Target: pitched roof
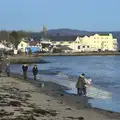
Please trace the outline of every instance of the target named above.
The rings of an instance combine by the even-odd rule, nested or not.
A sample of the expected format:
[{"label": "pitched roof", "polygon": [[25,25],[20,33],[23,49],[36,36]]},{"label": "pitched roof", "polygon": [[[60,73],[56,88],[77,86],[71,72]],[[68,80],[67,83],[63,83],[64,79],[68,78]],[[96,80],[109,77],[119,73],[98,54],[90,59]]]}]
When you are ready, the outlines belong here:
[{"label": "pitched roof", "polygon": [[109,33],[99,33],[101,34],[97,34],[100,36],[109,36]]},{"label": "pitched roof", "polygon": [[50,40],[53,41],[75,41],[77,37],[78,36],[50,36]]},{"label": "pitched roof", "polygon": [[29,45],[31,46],[35,46],[36,45],[41,43],[38,41],[29,41]]}]

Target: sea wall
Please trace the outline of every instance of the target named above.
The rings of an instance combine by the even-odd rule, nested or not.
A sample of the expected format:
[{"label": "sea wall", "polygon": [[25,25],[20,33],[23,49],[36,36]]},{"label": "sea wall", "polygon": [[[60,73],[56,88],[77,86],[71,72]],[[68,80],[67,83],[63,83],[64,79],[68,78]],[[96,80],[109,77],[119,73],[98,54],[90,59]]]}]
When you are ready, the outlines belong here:
[{"label": "sea wall", "polygon": [[42,57],[39,56],[39,57],[32,56],[22,55],[23,56],[19,55],[21,56],[18,55],[16,56],[8,57],[7,60],[12,64],[23,64],[28,63],[26,64],[39,63],[47,63],[47,61],[43,60]]}]

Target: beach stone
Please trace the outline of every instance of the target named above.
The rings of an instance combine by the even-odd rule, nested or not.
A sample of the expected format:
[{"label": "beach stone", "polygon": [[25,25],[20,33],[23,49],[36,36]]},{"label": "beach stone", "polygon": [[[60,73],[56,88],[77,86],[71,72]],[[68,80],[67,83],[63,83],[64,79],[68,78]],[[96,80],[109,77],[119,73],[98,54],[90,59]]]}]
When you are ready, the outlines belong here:
[{"label": "beach stone", "polygon": [[30,98],[32,96],[29,94],[25,94],[25,97]]},{"label": "beach stone", "polygon": [[25,102],[29,100],[28,98],[24,97],[20,97],[19,100],[23,102]]},{"label": "beach stone", "polygon": [[59,104],[63,104],[63,102],[61,101],[56,102]]},{"label": "beach stone", "polygon": [[30,110],[28,110],[24,111],[24,110],[20,113],[25,114],[32,114],[34,113]]},{"label": "beach stone", "polygon": [[32,108],[36,108],[36,104],[34,103],[28,103],[28,107]]},{"label": "beach stone", "polygon": [[45,100],[49,102],[52,100]]},{"label": "beach stone", "polygon": [[35,113],[43,115],[48,115],[48,114],[52,116],[56,116],[57,114],[55,110],[46,110],[39,108],[34,108],[33,111]]},{"label": "beach stone", "polygon": [[0,112],[0,117],[12,115],[14,115],[14,112],[8,112],[3,109],[1,109]]},{"label": "beach stone", "polygon": [[1,100],[0,101],[2,103],[7,103],[7,100],[3,99]]},{"label": "beach stone", "polygon": [[63,92],[62,94],[61,92],[60,96],[64,96]]},{"label": "beach stone", "polygon": [[20,92],[30,92],[27,90],[20,90]]},{"label": "beach stone", "polygon": [[21,103],[18,101],[11,101],[7,104],[10,106],[21,106]]},{"label": "beach stone", "polygon": [[71,116],[66,118],[70,119],[75,120],[73,119],[78,120],[85,120],[84,117],[73,117]]},{"label": "beach stone", "polygon": [[10,98],[12,99],[16,99],[18,97],[15,95],[11,95]]},{"label": "beach stone", "polygon": [[14,111],[18,111],[23,112],[25,110],[22,108],[17,108],[15,109],[14,110]]},{"label": "beach stone", "polygon": [[[23,116],[21,115],[21,116],[17,116],[16,118],[9,119],[9,120],[38,120],[33,115],[27,116],[27,115],[24,115]],[[7,119],[8,120],[8,119]]]},{"label": "beach stone", "polygon": [[33,112],[38,114],[47,115],[49,112],[46,110],[44,110],[40,108],[35,108],[34,107]]},{"label": "beach stone", "polygon": [[56,89],[52,89],[52,91],[58,91]]},{"label": "beach stone", "polygon": [[0,103],[0,106],[8,106],[8,103]]},{"label": "beach stone", "polygon": [[0,100],[4,99],[2,98],[4,97],[0,96]]},{"label": "beach stone", "polygon": [[85,120],[84,117],[78,117],[78,120]]},{"label": "beach stone", "polygon": [[73,110],[70,108],[66,108],[66,110]]},{"label": "beach stone", "polygon": [[40,115],[36,113],[33,113],[34,116],[39,117]]}]

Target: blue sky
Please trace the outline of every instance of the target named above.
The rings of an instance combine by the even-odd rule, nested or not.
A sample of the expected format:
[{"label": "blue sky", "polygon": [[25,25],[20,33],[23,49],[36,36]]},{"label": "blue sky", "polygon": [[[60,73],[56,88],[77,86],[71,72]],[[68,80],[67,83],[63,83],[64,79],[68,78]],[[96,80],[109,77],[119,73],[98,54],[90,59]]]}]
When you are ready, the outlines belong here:
[{"label": "blue sky", "polygon": [[120,14],[119,16],[120,8],[120,0],[0,0],[0,29],[14,30],[12,29],[18,30],[22,29],[23,30],[35,31],[39,31],[41,30],[43,25],[47,25],[45,26],[49,29],[64,28],[69,28],[82,30],[93,31],[120,31]]}]

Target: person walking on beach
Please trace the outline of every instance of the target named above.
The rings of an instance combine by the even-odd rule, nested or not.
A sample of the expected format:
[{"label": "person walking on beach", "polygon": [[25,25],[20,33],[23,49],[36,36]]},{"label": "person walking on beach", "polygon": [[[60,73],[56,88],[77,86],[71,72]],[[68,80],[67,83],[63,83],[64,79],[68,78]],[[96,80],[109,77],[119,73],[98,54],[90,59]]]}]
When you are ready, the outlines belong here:
[{"label": "person walking on beach", "polygon": [[86,96],[86,91],[85,80],[85,76],[84,78],[85,74],[83,72],[79,77],[77,82],[76,85],[77,90],[77,94],[80,96],[81,96],[83,92],[84,96]]},{"label": "person walking on beach", "polygon": [[7,77],[10,77],[10,66],[7,62],[6,69]]},{"label": "person walking on beach", "polygon": [[25,63],[22,67],[23,72],[24,80],[27,80],[27,73],[28,67]]},{"label": "person walking on beach", "polygon": [[33,69],[32,70],[34,76],[34,80],[36,80],[36,77],[38,73],[38,70],[37,65],[34,65]]}]

